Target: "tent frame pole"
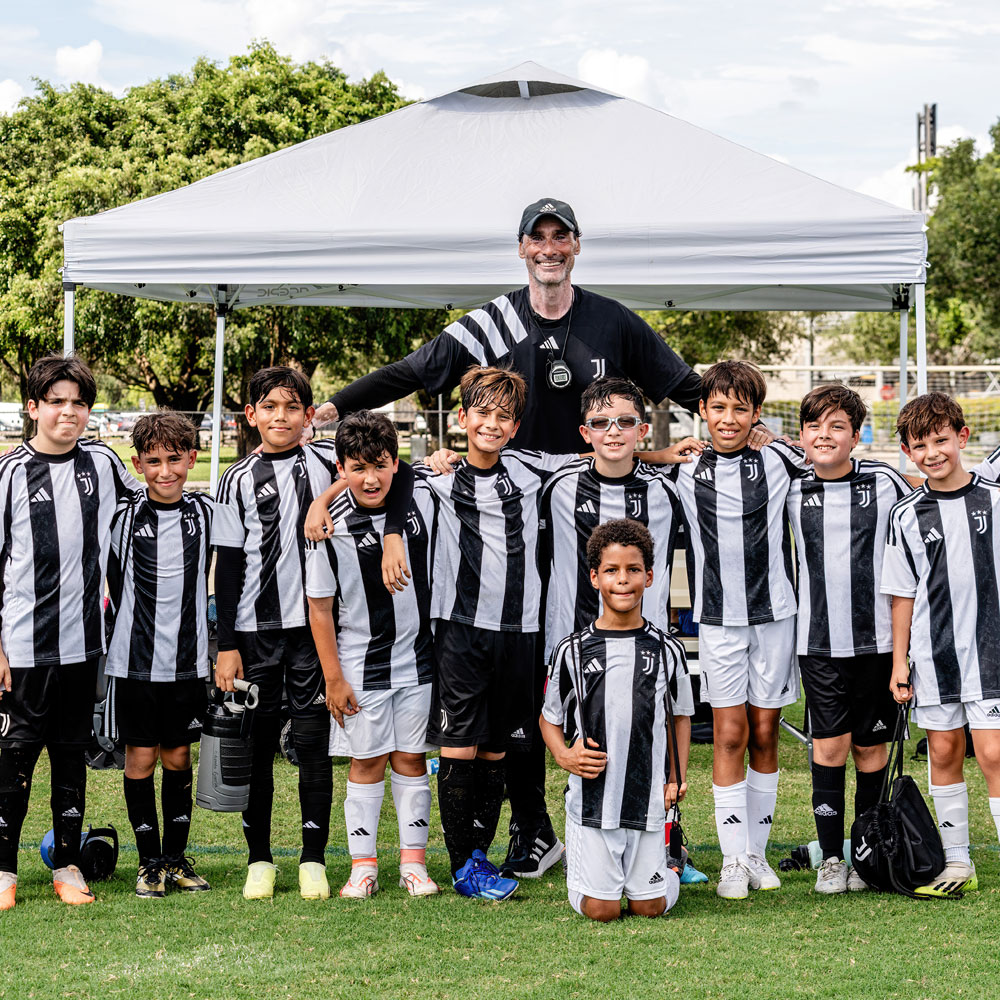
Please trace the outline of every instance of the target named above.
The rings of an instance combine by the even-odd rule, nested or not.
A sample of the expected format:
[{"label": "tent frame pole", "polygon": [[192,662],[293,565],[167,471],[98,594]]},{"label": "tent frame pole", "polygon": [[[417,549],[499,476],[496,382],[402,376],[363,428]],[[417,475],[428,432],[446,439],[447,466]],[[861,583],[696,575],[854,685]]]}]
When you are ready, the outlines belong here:
[{"label": "tent frame pole", "polygon": [[216,331],[212,421],[212,432],[209,494],[215,498],[218,484],[220,457],[224,350],[226,319],[228,308],[226,300],[228,289],[228,285],[219,285],[217,289],[216,310]]},{"label": "tent frame pole", "polygon": [[915,286],[916,298],[915,303],[916,325],[916,354],[917,376],[917,389],[919,396],[928,393],[926,336],[925,295],[926,285],[918,282]]},{"label": "tent frame pole", "polygon": [[63,356],[67,356],[73,353],[75,344],[75,296],[76,284],[72,282],[63,282],[64,302]]},{"label": "tent frame pole", "polygon": [[[899,386],[899,407],[900,411],[906,403],[908,388],[908,302],[900,311],[900,329],[899,352],[900,373]],[[906,455],[900,449],[899,456],[899,472],[905,472],[907,463]]]}]

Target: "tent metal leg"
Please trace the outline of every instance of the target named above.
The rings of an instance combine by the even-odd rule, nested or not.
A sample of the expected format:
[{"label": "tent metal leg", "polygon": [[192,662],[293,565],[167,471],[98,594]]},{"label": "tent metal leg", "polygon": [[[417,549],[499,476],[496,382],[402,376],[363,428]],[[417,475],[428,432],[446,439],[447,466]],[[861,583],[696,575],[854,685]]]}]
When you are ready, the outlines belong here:
[{"label": "tent metal leg", "polygon": [[928,393],[926,335],[925,306],[925,284],[915,284],[916,298],[915,302],[916,324],[916,346],[917,388],[918,394],[922,395]]},{"label": "tent metal leg", "polygon": [[212,437],[210,471],[210,494],[215,498],[218,484],[220,455],[224,349],[227,305],[226,307],[226,286],[219,286],[217,309],[213,402]]},{"label": "tent metal leg", "polygon": [[63,353],[66,357],[74,351],[75,341],[75,284],[66,281],[63,285],[64,297],[64,333]]},{"label": "tent metal leg", "polygon": [[804,745],[807,749],[807,753],[810,767],[813,761],[813,740],[811,735],[807,732],[797,727],[781,716],[779,719],[779,726]]},{"label": "tent metal leg", "polygon": [[[908,388],[908,308],[902,308],[900,312],[900,331],[899,354],[900,371],[899,390],[899,410],[905,405]],[[906,471],[907,460],[905,455],[900,449],[899,456],[899,469],[901,473]]]}]

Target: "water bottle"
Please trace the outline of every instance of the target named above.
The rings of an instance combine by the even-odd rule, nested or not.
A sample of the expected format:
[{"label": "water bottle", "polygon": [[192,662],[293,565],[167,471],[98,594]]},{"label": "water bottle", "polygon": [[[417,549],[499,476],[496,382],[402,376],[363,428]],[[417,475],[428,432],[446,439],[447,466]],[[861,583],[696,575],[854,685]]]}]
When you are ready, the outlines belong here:
[{"label": "water bottle", "polygon": [[[824,859],[820,847],[818,840],[813,840],[808,845],[809,854],[811,867],[817,870]],[[846,838],[843,843],[843,856],[849,866],[851,863],[851,843],[850,838]]]},{"label": "water bottle", "polygon": [[438,773],[440,766],[440,759],[436,757],[427,759],[426,764],[426,771],[428,775],[434,775]]}]

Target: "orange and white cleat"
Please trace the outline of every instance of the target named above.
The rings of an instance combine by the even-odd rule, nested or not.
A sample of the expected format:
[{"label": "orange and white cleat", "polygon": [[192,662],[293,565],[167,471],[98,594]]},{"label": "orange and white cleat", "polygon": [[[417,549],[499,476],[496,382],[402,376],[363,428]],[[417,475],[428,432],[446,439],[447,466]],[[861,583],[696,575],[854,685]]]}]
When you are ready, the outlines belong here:
[{"label": "orange and white cleat", "polygon": [[405,888],[411,897],[427,896],[439,893],[441,889],[429,876],[425,865],[419,863],[409,862],[400,865],[400,876],[399,883],[400,887]]},{"label": "orange and white cleat", "polygon": [[15,900],[17,881],[17,874],[4,871],[0,871],[0,911],[9,910],[15,906]]},{"label": "orange and white cleat", "polygon": [[88,886],[79,867],[72,865],[54,870],[53,877],[53,889],[63,902],[72,905],[80,905],[95,902],[95,897]]},{"label": "orange and white cleat", "polygon": [[340,891],[340,898],[366,899],[379,892],[378,871],[377,866],[370,864],[353,865],[350,878]]}]

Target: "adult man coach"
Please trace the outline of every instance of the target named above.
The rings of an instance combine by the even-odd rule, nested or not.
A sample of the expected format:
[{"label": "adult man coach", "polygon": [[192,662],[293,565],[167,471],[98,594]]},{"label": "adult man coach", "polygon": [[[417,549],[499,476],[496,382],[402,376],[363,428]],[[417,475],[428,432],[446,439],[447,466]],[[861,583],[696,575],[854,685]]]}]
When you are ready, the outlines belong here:
[{"label": "adult man coach", "polygon": [[[501,365],[518,371],[529,383],[528,401],[516,438],[516,447],[559,453],[577,453],[583,446],[579,435],[581,395],[587,385],[600,376],[623,376],[635,382],[646,396],[658,402],[668,398],[696,413],[700,396],[700,378],[638,315],[615,301],[572,285],[571,272],[581,249],[579,224],[571,206],[554,198],[544,198],[524,208],[518,231],[518,255],[525,261],[529,283],[466,314],[407,357],[354,381],[317,410],[314,422],[320,425],[361,409],[378,407],[422,388],[432,395],[451,391],[471,365]],[[506,782],[512,810],[511,840],[503,875],[536,878],[558,860],[562,846],[554,834],[544,802],[544,745],[536,732],[535,749],[505,755]]]}]

